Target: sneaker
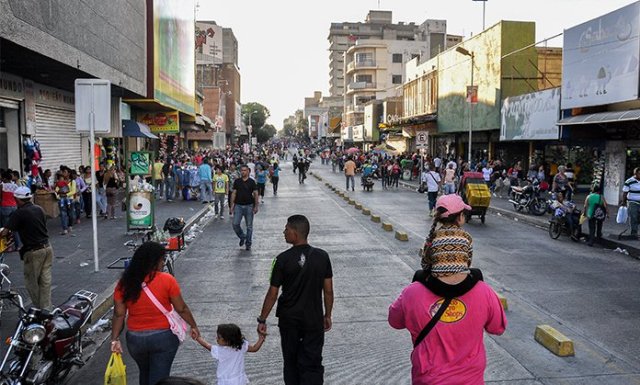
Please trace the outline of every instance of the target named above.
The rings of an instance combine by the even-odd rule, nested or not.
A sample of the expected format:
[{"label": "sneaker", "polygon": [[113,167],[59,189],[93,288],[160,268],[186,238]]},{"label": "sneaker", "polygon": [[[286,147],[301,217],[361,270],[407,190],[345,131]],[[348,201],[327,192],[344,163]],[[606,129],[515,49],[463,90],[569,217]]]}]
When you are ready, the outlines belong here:
[{"label": "sneaker", "polygon": [[214,217],[214,219],[217,219],[219,217],[218,214],[215,214]]},{"label": "sneaker", "polygon": [[60,234],[61,235],[67,235],[68,233],[68,231],[67,230],[63,230]]},{"label": "sneaker", "polygon": [[251,249],[251,245],[246,245],[245,249],[246,251],[250,251]]},{"label": "sneaker", "polygon": [[224,215],[220,215],[220,219],[224,219]]},{"label": "sneaker", "polygon": [[245,239],[243,238],[241,238],[239,242],[239,246],[243,246],[245,243]]}]

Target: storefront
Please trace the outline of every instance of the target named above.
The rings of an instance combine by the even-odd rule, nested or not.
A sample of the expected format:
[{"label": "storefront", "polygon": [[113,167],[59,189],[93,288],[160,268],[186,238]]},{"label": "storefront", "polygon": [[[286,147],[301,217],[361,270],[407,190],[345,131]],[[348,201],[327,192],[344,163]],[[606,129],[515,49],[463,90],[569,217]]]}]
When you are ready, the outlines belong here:
[{"label": "storefront", "polygon": [[35,102],[35,119],[36,125],[35,134],[31,139],[38,142],[42,155],[40,162],[42,169],[58,169],[60,165],[65,165],[73,169],[77,169],[81,165],[87,164],[89,161],[87,144],[82,141],[81,135],[75,131],[75,101],[73,93],[41,85],[34,84]]},{"label": "storefront", "polygon": [[21,156],[20,133],[20,125],[23,108],[24,92],[23,82],[21,78],[5,73],[0,73],[0,169],[8,169],[19,170],[22,168]]}]

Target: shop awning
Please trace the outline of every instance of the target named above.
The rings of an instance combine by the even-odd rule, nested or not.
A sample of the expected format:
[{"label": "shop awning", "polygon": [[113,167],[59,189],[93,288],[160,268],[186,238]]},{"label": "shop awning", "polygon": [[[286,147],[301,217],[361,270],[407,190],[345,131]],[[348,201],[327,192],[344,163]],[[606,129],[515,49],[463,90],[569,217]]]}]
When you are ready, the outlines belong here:
[{"label": "shop awning", "polygon": [[556,123],[560,126],[579,125],[592,124],[611,123],[629,121],[640,120],[640,109],[635,109],[635,110],[604,112],[574,116],[562,119]]},{"label": "shop awning", "polygon": [[133,120],[125,119],[127,120],[122,120],[122,132],[124,137],[144,137],[154,139],[159,139],[156,135],[152,134],[149,127],[146,125]]}]

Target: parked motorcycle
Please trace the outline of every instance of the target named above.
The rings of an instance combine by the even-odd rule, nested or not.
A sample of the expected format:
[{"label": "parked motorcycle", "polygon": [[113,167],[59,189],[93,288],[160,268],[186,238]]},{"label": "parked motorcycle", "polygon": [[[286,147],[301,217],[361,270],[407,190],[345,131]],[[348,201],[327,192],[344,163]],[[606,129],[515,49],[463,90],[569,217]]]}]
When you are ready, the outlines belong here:
[{"label": "parked motorcycle", "polygon": [[85,365],[82,359],[82,327],[90,320],[97,294],[82,290],[74,294],[69,299],[54,310],[50,312],[46,310],[33,307],[25,309],[20,295],[12,291],[0,291],[0,299],[13,303],[19,309],[19,322],[12,337],[8,341],[9,347],[0,366],[0,385],[23,385],[60,384],[67,376],[73,367]]},{"label": "parked motorcycle", "polygon": [[510,197],[509,202],[512,203],[516,211],[526,211],[537,216],[543,216],[547,211],[547,201],[541,197],[541,193],[544,192],[537,180],[523,187],[515,186],[511,186]]}]

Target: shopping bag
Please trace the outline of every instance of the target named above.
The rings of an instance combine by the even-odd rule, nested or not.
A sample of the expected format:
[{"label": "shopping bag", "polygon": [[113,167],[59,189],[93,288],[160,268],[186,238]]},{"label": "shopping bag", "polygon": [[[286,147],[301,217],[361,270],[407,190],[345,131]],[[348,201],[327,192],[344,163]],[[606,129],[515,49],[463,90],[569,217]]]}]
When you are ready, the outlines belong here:
[{"label": "shopping bag", "polygon": [[579,224],[581,225],[584,224],[584,223],[587,219],[586,215],[583,212],[580,216],[579,220]]},{"label": "shopping bag", "polygon": [[628,208],[625,206],[620,206],[618,210],[616,218],[616,222],[619,224],[623,224],[627,222],[628,216]]},{"label": "shopping bag", "polygon": [[112,353],[105,372],[104,385],[126,385],[126,367],[124,364],[120,353]]}]

